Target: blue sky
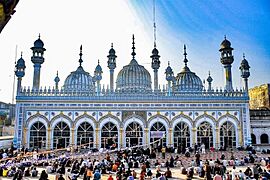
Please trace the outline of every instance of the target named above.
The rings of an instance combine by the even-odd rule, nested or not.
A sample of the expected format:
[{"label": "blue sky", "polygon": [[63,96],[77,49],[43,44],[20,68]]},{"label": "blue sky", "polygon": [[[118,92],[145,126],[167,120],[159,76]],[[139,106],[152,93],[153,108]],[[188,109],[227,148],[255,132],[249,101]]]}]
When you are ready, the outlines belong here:
[{"label": "blue sky", "polygon": [[[16,8],[16,12],[0,35],[0,58],[5,67],[0,72],[1,81],[0,86],[0,101],[11,102],[15,52],[16,44],[18,47],[17,60],[21,50],[26,63],[26,74],[21,85],[32,87],[33,71],[31,60],[32,53],[30,49],[40,33],[46,49],[45,55],[45,61],[41,69],[41,87],[54,86],[53,80],[58,69],[60,78],[60,86],[62,86],[66,77],[78,67],[79,47],[83,44],[83,68],[92,75],[99,58],[104,73],[101,83],[105,85],[109,84],[109,72],[106,62],[110,45],[113,41],[117,56],[117,67],[115,71],[115,78],[122,67],[131,60],[131,36],[135,34],[137,61],[148,69],[153,78],[150,55],[153,47],[152,9],[153,7],[152,0],[95,0],[91,1],[81,0],[72,1],[68,0],[48,0],[44,1],[28,0],[19,2]],[[246,1],[240,0],[236,1],[230,0],[223,1],[197,0],[156,0],[157,44],[161,57],[161,66],[159,70],[160,84],[166,84],[164,73],[168,61],[170,61],[175,74],[179,73],[183,66],[183,45],[186,43],[190,69],[202,79],[206,79],[210,69],[213,79],[213,87],[224,87],[224,71],[219,59],[219,46],[225,34],[232,44],[235,60],[232,66],[234,87],[243,87],[243,83],[240,77],[239,67],[243,52],[251,65],[250,88],[270,81],[270,2],[266,0],[257,1],[253,0]]]}]

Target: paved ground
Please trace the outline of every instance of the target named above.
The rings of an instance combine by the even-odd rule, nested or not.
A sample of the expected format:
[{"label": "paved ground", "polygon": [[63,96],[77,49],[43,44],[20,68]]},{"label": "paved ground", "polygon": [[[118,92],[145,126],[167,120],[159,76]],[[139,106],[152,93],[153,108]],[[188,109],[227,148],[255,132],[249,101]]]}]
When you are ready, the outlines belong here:
[{"label": "paved ground", "polygon": [[[207,154],[201,155],[201,159],[203,160],[208,159],[213,159],[220,158],[222,152],[208,152]],[[180,168],[171,168],[172,173],[173,177],[172,179],[178,179],[185,180],[187,176],[180,173]],[[191,156],[193,157],[188,158],[182,155],[180,155],[182,161],[184,166],[187,167],[189,167],[189,165],[192,159],[194,159],[194,155]],[[234,156],[239,159],[240,159],[247,155],[247,153],[242,151],[238,152],[234,152]],[[160,158],[160,156],[159,154],[157,159],[161,162],[163,162],[170,158],[170,154],[167,154],[166,158],[165,160]],[[245,170],[247,166],[251,166],[253,165],[246,165],[246,166],[236,167],[236,168],[239,172],[240,168],[243,172]],[[102,159],[103,157],[99,155],[95,155],[97,156],[91,156],[91,159]],[[49,174],[49,179],[51,180],[55,180],[55,178],[56,174]],[[231,153],[229,152],[223,152],[225,155],[227,160],[231,155]],[[109,174],[104,174],[106,175],[102,175],[102,180],[106,180],[109,176]],[[36,178],[24,178],[25,180],[34,179],[32,180],[37,180],[39,179],[39,175],[38,177]],[[155,176],[156,170],[155,168],[151,168],[153,175],[154,176]],[[138,169],[135,169],[137,173],[137,177],[139,177],[140,171],[139,167]],[[259,157],[267,157],[270,155],[266,155],[258,154]],[[5,180],[5,179],[9,180],[13,178],[6,178],[0,177],[0,180]],[[37,168],[39,172],[39,174],[40,176],[41,171],[45,168]],[[204,178],[199,178],[196,174],[193,179],[202,179]],[[166,169],[167,168],[161,168],[162,172],[160,173],[164,173]],[[115,176],[115,174],[112,174],[114,179],[116,179]],[[82,180],[81,176],[77,179]],[[229,170],[233,168],[232,167],[228,167]],[[114,157],[112,154],[112,159],[114,159]],[[155,160],[151,160],[154,162],[155,162]]]}]

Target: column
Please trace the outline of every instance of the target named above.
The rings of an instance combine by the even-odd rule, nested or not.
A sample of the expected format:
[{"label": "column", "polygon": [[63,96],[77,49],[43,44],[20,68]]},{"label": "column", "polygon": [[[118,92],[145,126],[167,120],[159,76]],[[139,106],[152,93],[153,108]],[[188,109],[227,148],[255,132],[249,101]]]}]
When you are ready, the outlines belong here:
[{"label": "column", "polygon": [[173,131],[172,128],[169,128],[169,134],[168,139],[169,137],[169,142],[168,146],[171,147],[173,146],[172,139],[172,135],[173,137],[172,132]]},{"label": "column", "polygon": [[[25,147],[29,147],[29,142],[27,140],[27,136],[28,128],[25,127],[23,130],[23,146]],[[26,145],[28,146],[25,146]]]},{"label": "column", "polygon": [[99,141],[100,128],[96,128],[95,131],[95,142],[94,146],[97,148],[100,148],[101,146],[100,142],[102,141]]},{"label": "column", "polygon": [[48,136],[47,143],[47,149],[51,149],[51,130],[50,126],[48,126],[47,133],[47,138]]},{"label": "column", "polygon": [[197,128],[195,127],[196,128],[192,128],[193,139],[192,140],[192,147],[195,147],[193,146],[197,143],[196,140],[196,132]]},{"label": "column", "polygon": [[121,127],[119,131],[120,135],[119,133],[119,139],[118,137],[119,143],[118,148],[122,148],[123,146],[123,128]]},{"label": "column", "polygon": [[220,144],[220,138],[219,133],[220,135],[219,131],[219,127],[216,127],[215,130],[216,136],[215,149],[218,149]]},{"label": "column", "polygon": [[71,143],[70,143],[73,147],[75,145],[75,141],[74,140],[75,134],[74,133],[75,129],[74,126],[72,126],[71,131]]},{"label": "column", "polygon": [[150,142],[149,141],[149,129],[148,128],[144,128],[144,133],[145,141],[145,145],[148,146]]},{"label": "column", "polygon": [[242,133],[241,127],[238,126],[237,130],[238,132],[238,137],[235,138],[238,138],[238,146],[244,146],[242,138],[243,134]]}]

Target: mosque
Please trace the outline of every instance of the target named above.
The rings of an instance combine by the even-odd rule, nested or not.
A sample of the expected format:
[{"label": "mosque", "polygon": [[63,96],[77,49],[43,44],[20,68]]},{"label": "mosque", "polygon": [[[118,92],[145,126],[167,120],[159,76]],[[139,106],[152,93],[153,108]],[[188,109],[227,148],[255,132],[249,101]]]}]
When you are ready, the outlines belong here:
[{"label": "mosque", "polygon": [[[186,46],[184,46],[182,70],[175,75],[169,63],[165,71],[165,77],[158,76],[158,71],[160,67],[160,57],[158,49],[155,45],[150,56],[154,77],[150,75],[149,71],[136,60],[135,39],[133,35],[131,58],[130,62],[119,71],[115,82],[114,71],[117,65],[117,54],[112,44],[108,54],[107,66],[110,73],[110,85],[106,88],[101,86],[102,74],[104,70],[98,63],[92,76],[83,66],[82,46],[80,50],[78,67],[66,77],[63,86],[59,85],[60,77],[56,76],[54,80],[55,86],[51,88],[40,88],[40,81],[41,66],[45,61],[44,55],[46,50],[43,41],[39,38],[33,43],[31,60],[34,66],[33,86],[29,88],[22,87],[22,80],[25,74],[25,62],[22,57],[16,62],[17,89],[14,146],[21,147],[48,149],[64,148],[69,146],[84,145],[97,148],[104,148],[114,144],[118,147],[130,147],[136,145],[147,145],[161,138],[160,144],[170,147],[192,147],[196,144],[205,144],[206,148],[212,147],[217,148],[224,147],[233,148],[250,145],[251,141],[248,87],[249,65],[244,56],[240,66],[241,75],[246,85],[241,89],[234,89],[232,85],[232,76],[231,69],[234,58],[230,41],[225,38],[220,45],[220,61],[224,67],[225,75],[225,82],[224,89],[213,89],[212,83],[213,79],[209,74],[206,85],[188,66]],[[160,88],[159,78],[166,78],[167,85]]]}]

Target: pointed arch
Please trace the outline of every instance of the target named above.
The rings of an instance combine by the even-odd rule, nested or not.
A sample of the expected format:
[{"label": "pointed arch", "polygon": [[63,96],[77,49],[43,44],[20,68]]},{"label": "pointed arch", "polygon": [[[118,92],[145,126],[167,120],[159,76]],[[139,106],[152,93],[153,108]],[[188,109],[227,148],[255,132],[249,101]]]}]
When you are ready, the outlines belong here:
[{"label": "pointed arch", "polygon": [[150,128],[149,124],[150,126],[151,122],[152,121],[158,118],[163,120],[167,126],[168,129],[170,127],[170,123],[169,119],[165,116],[159,114],[155,114],[157,115],[151,116],[148,120],[148,128]]},{"label": "pointed arch", "polygon": [[108,119],[113,119],[116,123],[117,121],[117,123],[119,126],[119,128],[123,126],[121,125],[123,125],[121,121],[118,117],[111,114],[107,114],[103,116],[98,120],[98,124],[97,122],[98,127],[101,127],[102,122],[107,119],[110,118]]},{"label": "pointed arch", "polygon": [[55,122],[55,121],[59,121],[59,119],[65,119],[70,126],[70,128],[73,127],[73,123],[71,118],[66,115],[65,115],[62,113],[59,114],[55,116],[51,119],[51,124],[50,122],[52,129],[53,129],[56,123]]},{"label": "pointed arch", "polygon": [[228,113],[225,114],[219,117],[217,121],[219,121],[223,118],[228,117],[235,120],[238,124],[239,123],[239,119],[236,117]]},{"label": "pointed arch", "polygon": [[[145,122],[143,122],[142,117],[140,120],[138,117],[134,116],[130,116],[130,118],[125,120],[123,123],[123,129],[124,131],[122,139],[123,139],[123,144],[125,148],[127,146],[127,141],[129,141],[128,143],[131,143],[128,145],[131,145],[135,143],[138,145],[146,144],[145,143],[145,134],[143,131],[146,125],[145,126]],[[127,135],[127,133],[128,132],[132,135]],[[127,131],[128,127],[131,130]],[[132,140],[134,142],[131,144]]]},{"label": "pointed arch", "polygon": [[178,115],[174,117],[173,116],[171,123],[173,124],[174,121],[181,118],[184,118],[190,121],[191,123],[193,121],[192,118],[191,118],[188,116],[182,113]]},{"label": "pointed arch", "polygon": [[194,122],[194,126],[197,127],[198,123],[198,121],[201,121],[201,119],[208,119],[210,124],[211,123],[214,125],[216,125],[215,121],[216,123],[216,119],[214,117],[207,114],[203,114],[201,115],[196,118],[195,118]]},{"label": "pointed arch", "polygon": [[81,115],[76,118],[75,119],[74,123],[75,127],[78,123],[78,121],[82,121],[80,120],[83,119],[83,118],[92,120],[92,121],[95,125],[96,127],[97,122],[94,117],[93,117],[90,115],[86,113],[85,113]]},{"label": "pointed arch", "polygon": [[45,123],[47,128],[49,124],[49,121],[46,116],[39,114],[41,113],[37,113],[33,115],[28,118],[26,122],[26,127],[29,127],[30,122],[32,126],[32,123],[33,125],[32,120],[38,118],[39,119],[40,118],[44,120],[44,125]]},{"label": "pointed arch", "polygon": [[144,129],[147,125],[147,121],[146,123],[145,119],[142,119],[144,118],[138,115],[134,114],[130,116],[129,116],[123,120],[123,127],[126,128],[126,127],[130,122],[131,124],[132,119],[135,119],[137,123],[138,122]]}]

